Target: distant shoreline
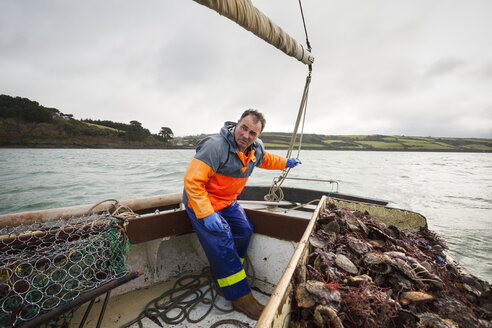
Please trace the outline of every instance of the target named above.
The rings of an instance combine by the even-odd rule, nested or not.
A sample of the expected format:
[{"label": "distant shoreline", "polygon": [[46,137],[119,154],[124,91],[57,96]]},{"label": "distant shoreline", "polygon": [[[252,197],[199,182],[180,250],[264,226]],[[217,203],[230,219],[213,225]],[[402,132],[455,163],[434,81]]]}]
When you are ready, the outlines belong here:
[{"label": "distant shoreline", "polygon": [[[174,136],[171,128],[163,126],[158,134],[152,134],[137,121],[132,121],[128,124],[106,120],[94,120],[90,119],[80,120],[74,119],[72,114],[65,114],[54,108],[48,108],[26,98],[14,97],[6,95],[0,95],[0,148],[103,149],[194,149],[199,142],[210,134],[200,134],[184,136]],[[302,150],[351,151],[415,152],[492,153],[492,138],[424,137],[420,136],[386,135],[375,134],[369,135],[331,135],[308,133],[304,133],[301,138],[297,134],[296,142],[302,139]],[[284,132],[263,132],[261,138],[267,150],[286,150],[292,142],[292,133]]]},{"label": "distant shoreline", "polygon": [[[21,145],[0,145],[0,148],[7,149],[117,149],[140,150],[148,149],[157,150],[191,150],[195,149],[195,146],[168,146],[164,147],[152,146],[147,147],[127,145],[116,146],[112,145],[66,145],[44,144],[30,145],[32,144],[25,144]],[[492,153],[492,150],[477,150],[469,149],[465,150],[449,149],[370,149],[355,149],[345,148],[332,149],[308,147],[302,147],[301,150],[332,151],[357,151],[364,152],[362,151],[379,152],[410,152],[414,153],[419,152],[457,153]],[[266,150],[287,150],[287,147],[270,147],[266,146]]]},{"label": "distant shoreline", "polygon": [[124,145],[119,146],[109,145],[67,145],[45,144],[39,144],[35,145],[27,144],[21,145],[0,145],[0,148],[15,148],[24,149],[28,148],[37,149],[195,149],[195,147],[171,146],[161,147],[163,146],[152,146],[144,147],[140,146]]}]

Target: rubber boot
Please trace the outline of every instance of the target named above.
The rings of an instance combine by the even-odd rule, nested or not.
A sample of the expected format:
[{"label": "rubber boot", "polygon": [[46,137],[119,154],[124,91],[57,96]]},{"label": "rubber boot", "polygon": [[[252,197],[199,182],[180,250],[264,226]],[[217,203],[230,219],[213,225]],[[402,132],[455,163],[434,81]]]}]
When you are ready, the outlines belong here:
[{"label": "rubber boot", "polygon": [[259,303],[254,297],[251,292],[239,298],[232,301],[233,308],[247,315],[250,319],[258,320],[264,308],[264,306]]}]

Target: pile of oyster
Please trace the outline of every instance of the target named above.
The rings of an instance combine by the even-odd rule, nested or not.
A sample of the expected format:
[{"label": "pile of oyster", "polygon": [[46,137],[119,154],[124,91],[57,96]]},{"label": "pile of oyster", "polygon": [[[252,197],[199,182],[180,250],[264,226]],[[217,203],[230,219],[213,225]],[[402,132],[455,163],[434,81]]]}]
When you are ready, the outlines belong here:
[{"label": "pile of oyster", "polygon": [[373,220],[367,212],[354,211],[329,205],[321,211],[314,230],[309,239],[309,254],[305,263],[297,267],[294,282],[294,296],[290,327],[447,327],[492,327],[492,296],[491,285],[470,274],[448,255],[446,244],[435,233],[423,227],[418,231],[401,231],[393,226],[386,226]]}]

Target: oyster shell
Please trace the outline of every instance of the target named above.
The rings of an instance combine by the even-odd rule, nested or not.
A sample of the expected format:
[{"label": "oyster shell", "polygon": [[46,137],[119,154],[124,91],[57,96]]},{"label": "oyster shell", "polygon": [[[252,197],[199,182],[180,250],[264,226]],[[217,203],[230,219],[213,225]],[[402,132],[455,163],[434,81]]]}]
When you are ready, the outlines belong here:
[{"label": "oyster shell", "polygon": [[348,276],[345,281],[346,281],[346,283],[352,286],[358,286],[364,283],[372,284],[373,282],[372,278],[369,276],[365,274],[361,275],[355,276]]},{"label": "oyster shell", "polygon": [[391,270],[391,264],[393,263],[392,259],[388,256],[384,254],[372,252],[369,252],[364,256],[363,261],[367,269],[374,272],[382,274],[388,274]]},{"label": "oyster shell", "polygon": [[316,303],[309,292],[307,291],[306,287],[306,283],[300,283],[296,288],[295,292],[295,296],[297,303],[299,307],[309,308],[315,305]]},{"label": "oyster shell", "polygon": [[319,281],[313,280],[308,280],[305,285],[306,290],[310,293],[315,300],[324,305],[329,305],[335,308],[338,308],[341,301],[341,293],[337,290],[333,290],[333,291],[326,287],[324,283]]},{"label": "oyster shell", "polygon": [[318,248],[323,248],[327,246],[329,244],[335,242],[337,237],[335,233],[328,233],[322,230],[319,230],[319,231],[309,237],[309,242],[313,247]]},{"label": "oyster shell", "polygon": [[313,316],[315,324],[319,327],[323,327],[344,328],[342,322],[334,309],[328,306],[318,305],[316,308]]},{"label": "oyster shell", "polygon": [[446,328],[459,328],[457,324],[454,322],[450,320],[446,319],[444,319],[433,313],[431,313],[425,312],[427,313],[418,314],[419,319],[420,319],[418,327],[425,327]]},{"label": "oyster shell", "polygon": [[366,236],[369,235],[369,229],[366,224],[361,221],[362,220],[356,219],[356,221]]},{"label": "oyster shell", "polygon": [[298,283],[304,283],[306,280],[307,273],[307,269],[306,266],[302,265],[301,265],[296,268],[296,278]]},{"label": "oyster shell", "polygon": [[407,305],[411,303],[421,302],[428,301],[433,299],[433,296],[429,294],[423,292],[415,291],[410,291],[403,293],[402,297],[399,300],[400,304]]},{"label": "oyster shell", "polygon": [[333,220],[327,224],[323,225],[323,230],[328,233],[334,232],[332,233],[339,234],[340,232],[340,227],[337,221],[338,220]]},{"label": "oyster shell", "polygon": [[335,260],[336,265],[342,269],[352,274],[356,274],[358,273],[358,269],[357,268],[352,261],[342,254],[337,254]]},{"label": "oyster shell", "polygon": [[351,249],[358,254],[362,255],[368,252],[370,249],[368,244],[358,239],[351,236],[347,236],[347,243],[350,249]]},{"label": "oyster shell", "polygon": [[329,242],[330,241],[317,234],[315,234],[309,237],[309,242],[313,247],[318,248],[323,248],[328,245]]}]

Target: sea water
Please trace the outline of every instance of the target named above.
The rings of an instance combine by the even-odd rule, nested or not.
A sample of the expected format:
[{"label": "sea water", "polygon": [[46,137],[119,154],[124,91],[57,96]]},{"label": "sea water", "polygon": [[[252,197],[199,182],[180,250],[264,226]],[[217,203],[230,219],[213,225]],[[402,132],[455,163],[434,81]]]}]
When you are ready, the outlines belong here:
[{"label": "sea water", "polygon": [[[293,177],[325,180],[332,179],[339,181],[339,192],[389,201],[391,206],[419,212],[427,218],[429,227],[446,240],[452,254],[474,274],[492,283],[492,154],[476,153],[396,152],[334,151],[303,151],[299,154],[303,164],[290,171],[289,176]],[[7,149],[0,149],[0,214],[11,213],[96,203],[109,198],[121,200],[147,197],[182,191],[184,174],[189,161],[194,157],[194,150],[137,150],[115,149]],[[257,169],[249,180],[248,185],[269,185],[280,172]],[[331,191],[331,185],[325,182],[287,180],[282,186],[309,188]],[[271,151],[284,156],[285,151]]]}]

